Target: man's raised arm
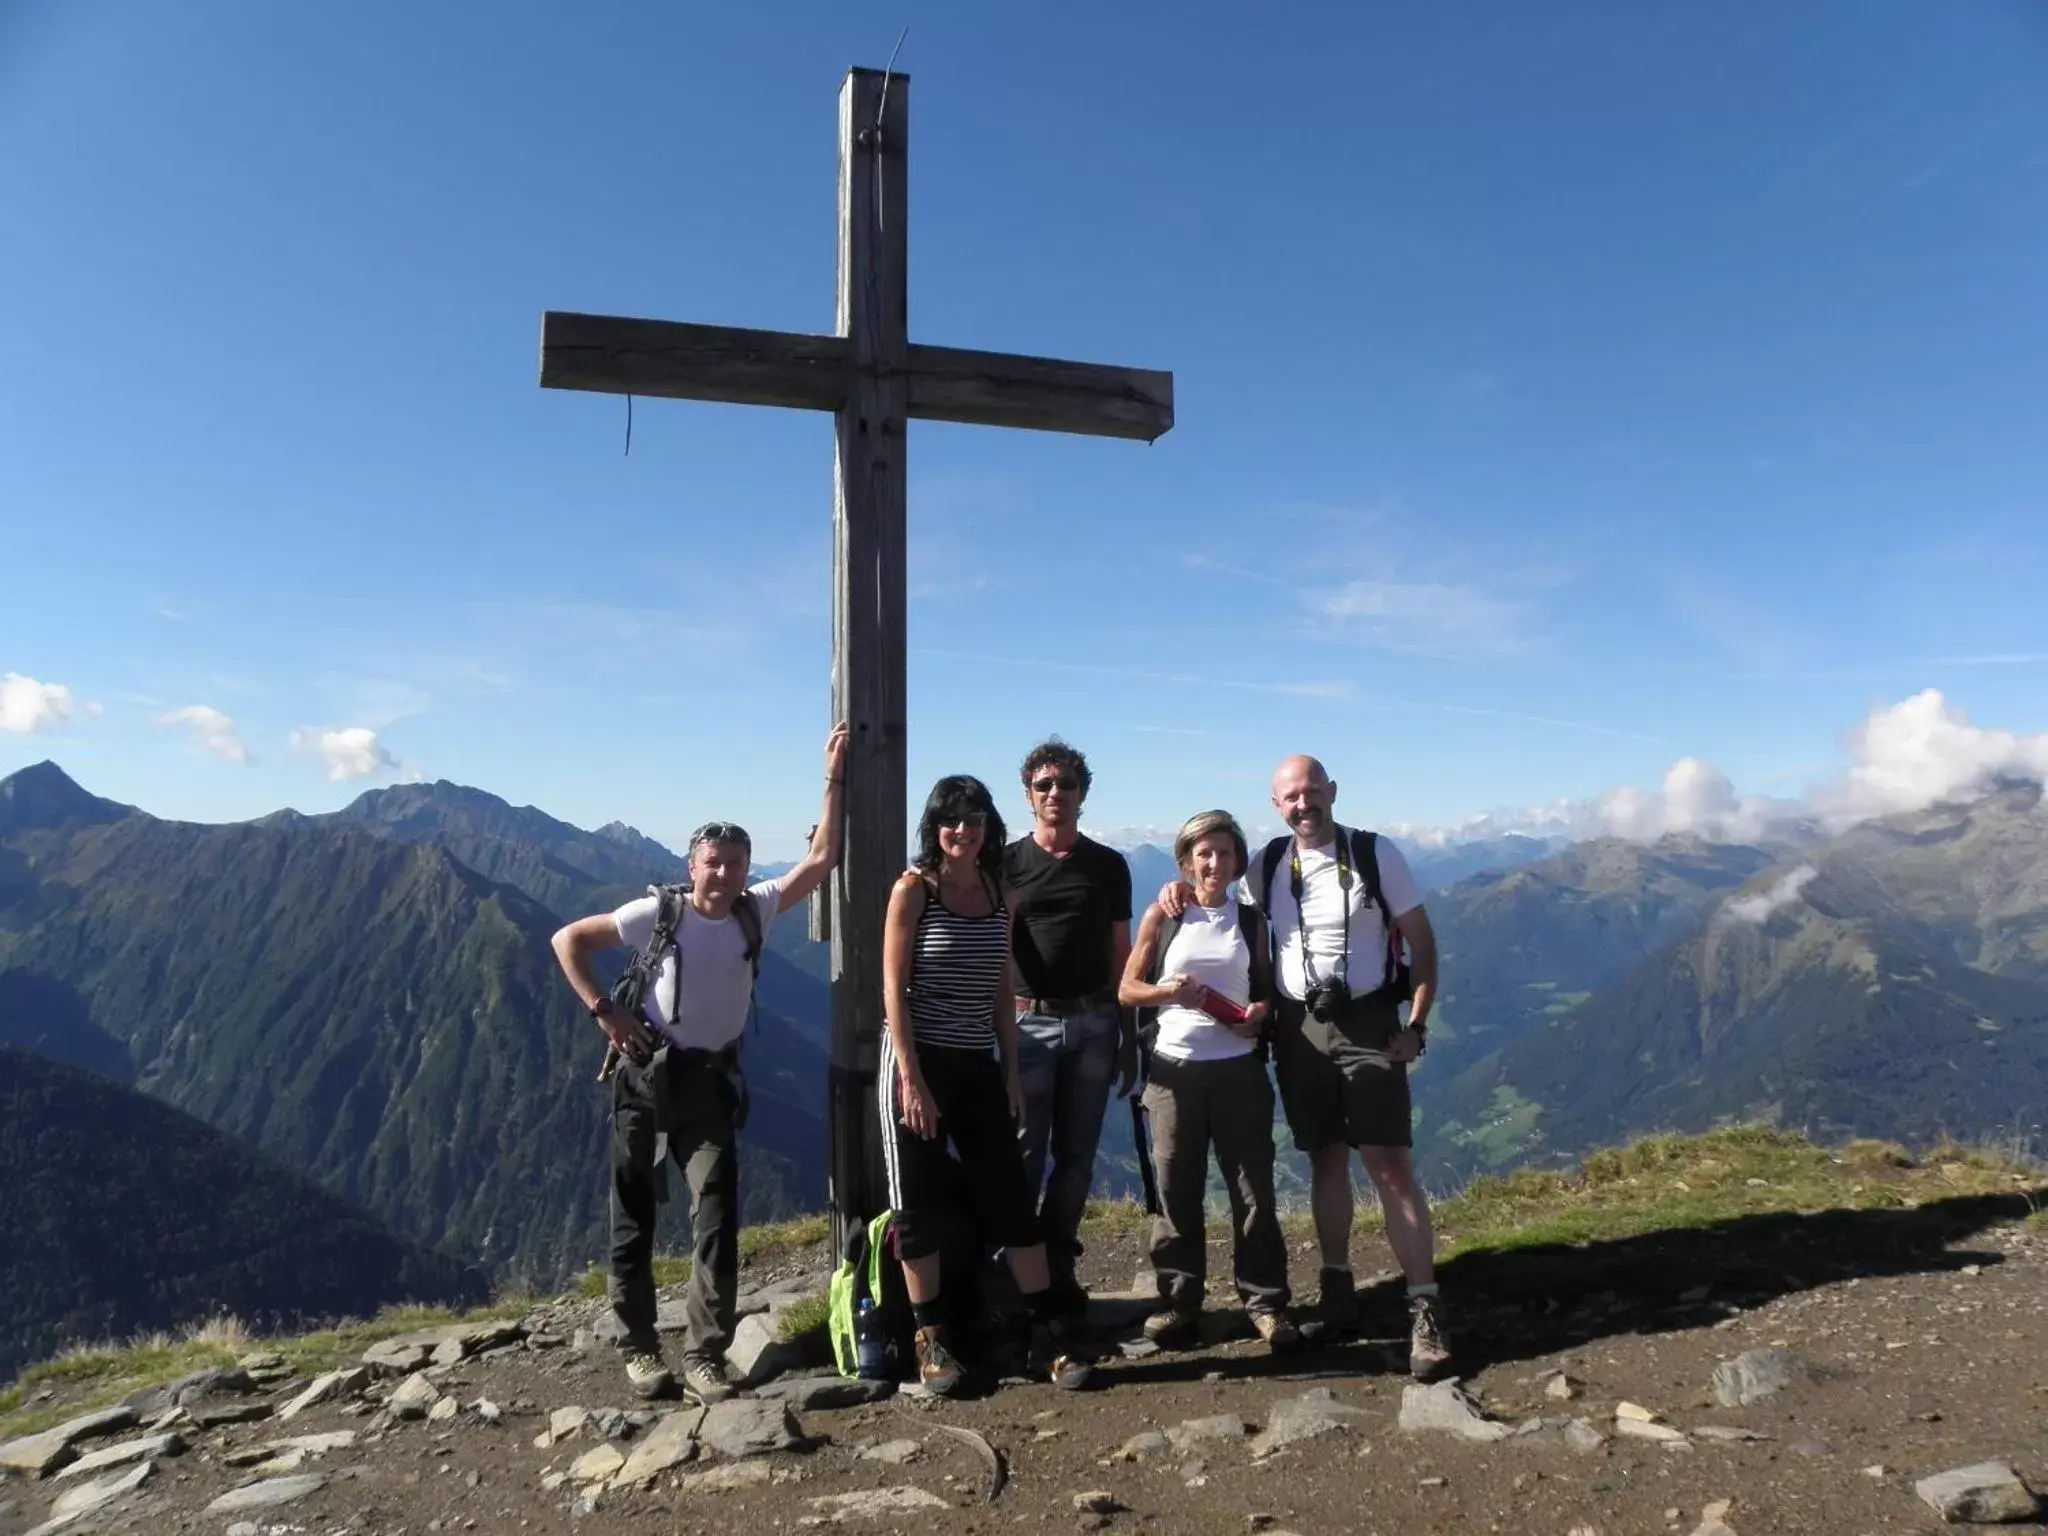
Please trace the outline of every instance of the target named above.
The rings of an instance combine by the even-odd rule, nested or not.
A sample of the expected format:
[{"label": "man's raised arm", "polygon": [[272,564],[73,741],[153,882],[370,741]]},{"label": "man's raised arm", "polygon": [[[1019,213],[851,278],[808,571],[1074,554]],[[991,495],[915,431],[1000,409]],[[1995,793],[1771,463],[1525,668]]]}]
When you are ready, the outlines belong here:
[{"label": "man's raised arm", "polygon": [[830,732],[824,751],[825,781],[821,814],[805,856],[782,877],[779,910],[785,912],[806,899],[821,884],[840,856],[843,833],[843,801],[849,731],[843,721]]}]

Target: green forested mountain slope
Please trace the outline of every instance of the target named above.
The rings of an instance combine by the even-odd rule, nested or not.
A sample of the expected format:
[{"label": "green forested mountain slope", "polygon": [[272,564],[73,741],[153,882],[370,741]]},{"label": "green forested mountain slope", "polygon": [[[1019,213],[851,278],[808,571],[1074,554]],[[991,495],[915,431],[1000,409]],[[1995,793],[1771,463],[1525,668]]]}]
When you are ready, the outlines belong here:
[{"label": "green forested mountain slope", "polygon": [[367,1315],[396,1301],[474,1304],[488,1289],[482,1272],[396,1236],[366,1213],[169,1105],[26,1051],[0,1045],[0,1380],[64,1343],[118,1338],[227,1311],[249,1323],[282,1328],[330,1317]]},{"label": "green forested mountain slope", "polygon": [[1971,1139],[2040,1125],[2048,1099],[2048,978],[2042,965],[2048,924],[2048,821],[2035,788],[2020,785],[1967,806],[1945,806],[1865,824],[1762,873],[1658,953],[1468,1069],[1419,1083],[1429,1155],[1465,1169],[1584,1149],[1649,1129],[1696,1128],[1735,1118],[1767,1118],[1820,1135],[1873,1135],[1922,1141],[1944,1133]]},{"label": "green forested mountain slope", "polygon": [[[606,1100],[591,1079],[600,1055],[596,1033],[557,974],[547,942],[560,917],[515,887],[492,881],[434,842],[403,842],[339,821],[281,817],[224,827],[171,823],[135,813],[108,822],[0,833],[0,981],[124,1044],[136,1086],[254,1145],[385,1220],[398,1232],[484,1262],[502,1274],[549,1279],[587,1262],[602,1244]],[[748,1209],[758,1215],[816,1208],[822,1198],[822,1056],[812,1043],[766,1012],[747,1053],[758,1102],[743,1154]],[[27,1033],[9,1021],[0,1039]]]},{"label": "green forested mountain slope", "polygon": [[1728,894],[1772,863],[1772,855],[1756,848],[1669,838],[1649,846],[1608,838],[1585,843],[1508,873],[1477,876],[1427,897],[1443,960],[1444,993],[1432,1032],[1429,1067],[1433,1081],[1449,1076],[1567,1010],[1691,930]]}]

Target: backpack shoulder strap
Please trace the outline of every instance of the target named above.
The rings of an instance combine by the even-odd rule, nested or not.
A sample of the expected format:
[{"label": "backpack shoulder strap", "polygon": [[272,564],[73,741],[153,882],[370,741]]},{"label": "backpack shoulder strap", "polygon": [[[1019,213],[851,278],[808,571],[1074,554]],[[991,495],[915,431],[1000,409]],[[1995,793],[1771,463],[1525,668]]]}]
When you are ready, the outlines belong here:
[{"label": "backpack shoulder strap", "polygon": [[1352,833],[1353,862],[1363,883],[1368,900],[1379,909],[1383,920],[1389,931],[1394,927],[1394,919],[1382,890],[1377,855],[1377,834],[1371,830],[1354,829]]},{"label": "backpack shoulder strap", "polygon": [[1269,841],[1262,850],[1259,861],[1259,875],[1256,892],[1260,912],[1270,914],[1272,889],[1278,868],[1284,857],[1290,839],[1284,835]]},{"label": "backpack shoulder strap", "polygon": [[1269,940],[1270,926],[1265,913],[1240,901],[1237,906],[1237,919],[1240,932],[1246,942],[1250,961],[1250,997],[1253,1002],[1272,999],[1275,989]]},{"label": "backpack shoulder strap", "polygon": [[658,959],[665,950],[675,947],[680,967],[680,953],[678,935],[688,900],[686,889],[679,885],[663,885],[652,888],[651,893],[657,897],[656,921],[647,951],[650,960]]},{"label": "backpack shoulder strap", "polygon": [[743,892],[733,909],[742,934],[745,947],[745,954],[754,978],[758,979],[764,942],[760,911],[751,892]]},{"label": "backpack shoulder strap", "polygon": [[1164,973],[1164,964],[1167,951],[1175,934],[1186,919],[1186,908],[1179,917],[1170,917],[1160,908],[1161,921],[1155,940],[1155,945],[1149,979],[1153,984],[1157,984]]}]

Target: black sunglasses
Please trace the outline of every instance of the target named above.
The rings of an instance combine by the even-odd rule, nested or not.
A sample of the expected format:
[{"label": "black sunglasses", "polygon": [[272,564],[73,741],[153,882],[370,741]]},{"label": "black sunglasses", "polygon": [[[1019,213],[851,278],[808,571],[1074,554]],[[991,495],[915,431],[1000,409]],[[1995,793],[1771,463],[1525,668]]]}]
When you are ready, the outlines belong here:
[{"label": "black sunglasses", "polygon": [[963,826],[977,828],[985,826],[989,815],[985,810],[958,808],[941,813],[936,824],[941,827]]},{"label": "black sunglasses", "polygon": [[1042,777],[1034,779],[1030,782],[1030,787],[1041,795],[1049,793],[1056,788],[1071,794],[1079,788],[1079,780],[1072,776],[1063,775],[1056,777]]},{"label": "black sunglasses", "polygon": [[737,844],[751,850],[750,835],[738,824],[714,820],[699,827],[691,836],[689,846],[694,850],[700,843]]}]

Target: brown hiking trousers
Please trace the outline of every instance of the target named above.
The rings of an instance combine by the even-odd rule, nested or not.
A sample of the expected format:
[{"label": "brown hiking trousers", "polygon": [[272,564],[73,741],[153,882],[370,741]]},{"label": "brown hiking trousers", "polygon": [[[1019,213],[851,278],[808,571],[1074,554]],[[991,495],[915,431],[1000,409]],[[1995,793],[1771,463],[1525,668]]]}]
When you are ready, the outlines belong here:
[{"label": "brown hiking trousers", "polygon": [[1287,1255],[1275,1208],[1273,1127],[1275,1098],[1265,1064],[1255,1053],[1221,1060],[1177,1062],[1154,1054],[1143,1098],[1163,1212],[1153,1218],[1150,1254],[1162,1301],[1191,1314],[1201,1308],[1206,1274],[1204,1211],[1210,1150],[1213,1146],[1231,1205],[1236,1289],[1248,1312],[1274,1312],[1290,1302]]}]

